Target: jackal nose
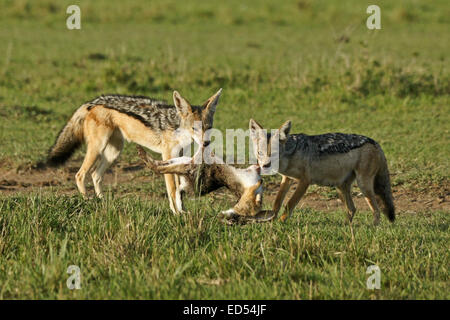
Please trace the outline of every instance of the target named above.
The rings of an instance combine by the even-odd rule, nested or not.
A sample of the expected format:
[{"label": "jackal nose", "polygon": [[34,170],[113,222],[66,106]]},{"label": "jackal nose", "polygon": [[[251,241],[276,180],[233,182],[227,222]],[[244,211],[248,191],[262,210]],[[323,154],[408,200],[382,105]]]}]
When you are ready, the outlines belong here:
[{"label": "jackal nose", "polygon": [[203,143],[203,147],[207,147],[210,143],[210,141],[204,141]]},{"label": "jackal nose", "polygon": [[269,162],[265,164],[264,163],[263,168],[269,168],[271,166],[271,162]]}]

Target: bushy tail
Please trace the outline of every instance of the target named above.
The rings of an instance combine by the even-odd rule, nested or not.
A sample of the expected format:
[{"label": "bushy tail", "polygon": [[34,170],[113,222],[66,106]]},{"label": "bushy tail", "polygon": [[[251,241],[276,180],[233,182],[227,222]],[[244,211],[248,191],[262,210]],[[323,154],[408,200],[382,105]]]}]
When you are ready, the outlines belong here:
[{"label": "bushy tail", "polygon": [[50,148],[45,165],[52,167],[57,167],[63,165],[73,154],[81,145],[83,141],[83,122],[87,112],[87,108],[85,106],[81,106],[74,114],[68,122],[63,128],[60,132],[56,140],[54,145]]},{"label": "bushy tail", "polygon": [[395,210],[392,193],[390,181],[389,173],[386,160],[383,155],[384,162],[382,167],[379,171],[375,177],[374,186],[374,190],[376,194],[380,197],[383,203],[384,207],[383,212],[388,218],[391,222],[395,221]]}]

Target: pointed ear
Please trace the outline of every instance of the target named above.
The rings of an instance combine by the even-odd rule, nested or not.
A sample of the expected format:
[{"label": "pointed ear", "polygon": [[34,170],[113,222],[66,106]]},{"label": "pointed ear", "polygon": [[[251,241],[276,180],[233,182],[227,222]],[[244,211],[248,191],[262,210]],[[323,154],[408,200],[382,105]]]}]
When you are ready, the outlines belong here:
[{"label": "pointed ear", "polygon": [[263,127],[253,119],[250,119],[249,124],[250,137],[252,141],[253,145],[253,149],[256,157],[259,149],[258,145],[260,140],[263,135]]},{"label": "pointed ear", "polygon": [[251,132],[253,131],[262,130],[263,128],[260,124],[253,119],[250,119],[249,122],[249,128]]},{"label": "pointed ear", "polygon": [[281,141],[286,141],[289,135],[289,134],[291,127],[291,122],[292,121],[288,120],[281,126],[279,130],[280,134],[279,139]]},{"label": "pointed ear", "polygon": [[250,136],[254,142],[256,142],[259,136],[260,132],[259,130],[263,130],[263,127],[253,119],[250,119],[249,122],[249,126]]},{"label": "pointed ear", "polygon": [[202,107],[204,112],[206,116],[213,116],[216,110],[216,106],[218,105],[220,94],[221,96],[222,88],[219,89],[219,90],[204,103]]},{"label": "pointed ear", "polygon": [[173,94],[173,98],[174,104],[179,114],[185,116],[192,113],[192,109],[190,103],[185,99],[176,91],[174,91]]}]

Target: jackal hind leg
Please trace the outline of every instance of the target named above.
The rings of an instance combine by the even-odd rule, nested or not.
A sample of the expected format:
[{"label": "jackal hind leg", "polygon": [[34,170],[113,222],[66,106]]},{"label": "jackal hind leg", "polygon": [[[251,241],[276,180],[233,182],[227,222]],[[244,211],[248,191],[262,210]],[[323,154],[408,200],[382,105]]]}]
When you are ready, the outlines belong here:
[{"label": "jackal hind leg", "polygon": [[374,190],[374,176],[366,176],[358,175],[357,173],[357,181],[358,185],[361,190],[361,191],[365,197],[365,199],[373,213],[374,220],[373,221],[374,225],[378,225],[380,220],[380,212],[378,204],[376,198]]},{"label": "jackal hind leg", "polygon": [[94,187],[97,197],[103,198],[102,183],[104,174],[106,171],[114,162],[119,156],[123,148],[124,143],[122,135],[120,131],[116,130],[111,137],[101,155],[97,165],[91,174],[94,185]]},{"label": "jackal hind leg", "polygon": [[90,171],[101,156],[108,142],[110,136],[113,131],[107,127],[101,126],[96,129],[94,134],[90,133],[92,134],[87,138],[87,149],[86,154],[81,167],[75,176],[78,189],[82,195],[86,198],[86,191],[85,182],[86,174]]},{"label": "jackal hind leg", "polygon": [[291,216],[293,211],[305,193],[308,187],[309,187],[309,183],[301,180],[298,180],[297,188],[289,200],[286,206],[283,214],[280,219],[284,221]]},{"label": "jackal hind leg", "polygon": [[352,199],[351,194],[351,186],[355,178],[355,174],[353,172],[352,175],[348,178],[346,180],[343,184],[337,187],[338,192],[340,197],[342,201],[345,206],[347,213],[347,217],[350,223],[351,223],[353,218],[356,211],[356,208]]}]

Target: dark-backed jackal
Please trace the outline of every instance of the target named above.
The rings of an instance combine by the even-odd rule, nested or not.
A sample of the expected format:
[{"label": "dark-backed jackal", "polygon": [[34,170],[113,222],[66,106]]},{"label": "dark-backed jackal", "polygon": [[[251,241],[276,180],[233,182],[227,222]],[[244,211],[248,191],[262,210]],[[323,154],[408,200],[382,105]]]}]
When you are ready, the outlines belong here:
[{"label": "dark-backed jackal", "polygon": [[[375,225],[379,223],[380,216],[376,196],[380,197],[384,206],[383,211],[392,223],[395,219],[395,211],[391,189],[389,173],[385,156],[379,144],[372,139],[361,135],[337,133],[330,133],[312,136],[304,134],[289,134],[292,122],[286,121],[274,135],[267,134],[260,124],[251,119],[249,123],[250,133],[258,163],[262,169],[271,167],[271,161],[276,158],[279,162],[277,172],[282,175],[281,184],[273,206],[274,214],[278,213],[292,181],[297,181],[297,188],[285,207],[285,213],[280,217],[283,221],[289,217],[305,192],[310,184],[337,187],[338,193],[348,212],[348,216],[350,223],[356,210],[351,197],[351,185],[355,179],[373,213]],[[278,152],[273,147],[273,141],[278,142]]]},{"label": "dark-backed jackal", "polygon": [[[222,88],[201,106],[193,106],[175,90],[173,94],[174,107],[165,102],[142,96],[108,95],[103,95],[83,104],[74,114],[58,135],[55,143],[48,153],[47,164],[51,166],[58,166],[63,164],[84,141],[87,145],[87,151],[82,165],[76,175],[76,183],[81,195],[86,196],[85,180],[86,174],[92,170],[91,174],[97,196],[102,198],[102,189],[101,184],[104,173],[121,153],[125,140],[139,144],[161,154],[164,160],[174,157],[178,157],[182,149],[190,145],[193,139],[199,144],[203,144],[203,133],[212,127],[214,115]],[[179,178],[171,174],[166,174],[165,179],[171,210],[175,212],[183,212],[182,195],[176,186],[180,184]]]}]

